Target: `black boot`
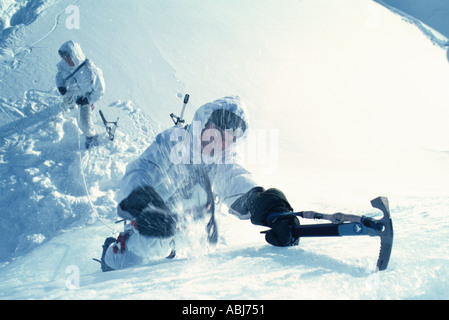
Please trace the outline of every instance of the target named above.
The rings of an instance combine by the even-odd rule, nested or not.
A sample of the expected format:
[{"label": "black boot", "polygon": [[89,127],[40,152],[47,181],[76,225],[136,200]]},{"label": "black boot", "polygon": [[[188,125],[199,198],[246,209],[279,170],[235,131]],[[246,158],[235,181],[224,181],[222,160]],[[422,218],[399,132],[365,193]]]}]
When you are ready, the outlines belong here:
[{"label": "black boot", "polygon": [[98,146],[98,135],[97,135],[90,137],[86,137],[86,140],[85,145],[86,149],[90,149],[89,148],[94,146]]},{"label": "black boot", "polygon": [[116,270],[108,266],[105,262],[105,255],[107,250],[111,244],[116,242],[116,239],[112,237],[110,237],[106,239],[102,247],[103,249],[101,260],[101,269],[104,273],[105,272]]}]

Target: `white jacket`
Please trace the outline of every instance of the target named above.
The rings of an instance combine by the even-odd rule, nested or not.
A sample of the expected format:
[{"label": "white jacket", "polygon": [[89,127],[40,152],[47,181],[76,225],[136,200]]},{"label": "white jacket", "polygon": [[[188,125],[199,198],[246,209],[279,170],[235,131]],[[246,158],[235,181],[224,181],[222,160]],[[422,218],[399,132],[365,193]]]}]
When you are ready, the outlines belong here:
[{"label": "white jacket", "polygon": [[[256,185],[248,171],[238,163],[238,159],[235,149],[229,148],[227,153],[215,158],[214,162],[206,164],[201,156],[200,137],[201,132],[213,111],[219,109],[231,111],[245,121],[247,129],[248,127],[247,113],[239,97],[233,96],[220,99],[202,106],[195,113],[192,124],[185,128],[173,127],[158,134],[153,142],[139,158],[129,164],[126,169],[125,175],[121,183],[118,199],[119,202],[128,196],[135,188],[143,186],[152,186],[171,209],[178,213],[185,212],[192,207],[203,206],[209,201],[204,190],[210,182],[214,195],[229,207],[238,197],[244,194]],[[245,139],[242,137],[237,140]]]},{"label": "white jacket", "polygon": [[57,64],[56,85],[58,87],[65,87],[67,90],[67,94],[72,96],[75,100],[79,97],[86,97],[91,105],[96,102],[103,96],[105,89],[105,85],[102,71],[94,65],[94,63],[86,58],[79,44],[72,41],[68,41],[61,46],[60,51],[67,52],[74,63],[74,66],[70,66],[66,61],[62,60]]},{"label": "white jacket", "polygon": [[[226,97],[201,106],[196,112],[192,124],[184,128],[174,127],[160,133],[140,157],[128,165],[118,193],[118,202],[122,201],[137,187],[149,186],[153,187],[173,213],[177,213],[180,220],[190,214],[195,218],[202,218],[210,205],[212,190],[214,195],[229,207],[236,199],[256,186],[249,172],[238,164],[235,149],[229,148],[230,151],[215,157],[213,163],[205,163],[204,158],[197,154],[198,148],[201,154],[200,137],[201,132],[214,110],[221,109],[227,110],[237,115],[244,120],[247,130],[248,124],[245,108],[238,97]],[[105,263],[113,269],[120,269],[153,260],[165,259],[178,244],[177,234],[174,238],[163,238],[143,236],[138,232],[131,232],[125,246],[127,250],[121,251],[121,244],[118,244],[119,251],[114,251],[114,245],[110,246],[105,254]],[[246,215],[230,211],[242,219],[248,219],[250,214]],[[118,214],[122,217],[127,218],[127,213],[122,211],[118,205]],[[244,138],[245,134],[236,141]],[[128,225],[128,229],[135,230]]]}]

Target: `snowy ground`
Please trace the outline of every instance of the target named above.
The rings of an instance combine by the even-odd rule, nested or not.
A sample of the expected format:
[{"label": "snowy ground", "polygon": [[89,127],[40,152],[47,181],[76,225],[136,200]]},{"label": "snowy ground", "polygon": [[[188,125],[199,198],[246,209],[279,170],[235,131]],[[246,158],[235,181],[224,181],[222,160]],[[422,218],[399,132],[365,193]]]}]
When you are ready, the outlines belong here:
[{"label": "snowy ground", "polygon": [[[449,223],[447,219],[449,180],[449,136],[446,124],[449,118],[449,67],[443,34],[427,33],[374,1],[285,0],[280,3],[266,0],[213,2],[196,1],[132,2],[99,0],[57,1],[2,1],[0,9],[0,73],[0,279],[0,299],[436,299],[449,299]],[[200,104],[230,94],[239,94],[248,106],[254,130],[259,135],[254,155],[247,148],[245,161],[263,186],[283,189],[296,210],[378,215],[368,202],[379,195],[389,197],[395,232],[393,251],[388,271],[373,273],[379,249],[378,238],[303,239],[297,248],[274,248],[265,243],[258,227],[229,216],[222,207],[218,214],[220,237],[217,247],[206,247],[193,235],[173,261],[103,274],[91,257],[99,257],[104,239],[122,228],[115,224],[116,189],[127,164],[144,150],[158,131],[171,126],[170,112],[179,113],[184,93],[192,95],[186,115],[187,122]],[[78,147],[84,142],[77,129],[77,110],[63,111],[53,83],[58,46],[70,38],[80,43],[87,55],[104,71],[108,92],[97,106],[111,120],[120,117],[117,137],[112,144],[103,133],[101,146],[88,152]],[[94,121],[99,132],[103,131],[99,114],[95,113]],[[447,10],[448,5],[441,0],[436,8]],[[201,226],[192,226],[192,235]]]}]

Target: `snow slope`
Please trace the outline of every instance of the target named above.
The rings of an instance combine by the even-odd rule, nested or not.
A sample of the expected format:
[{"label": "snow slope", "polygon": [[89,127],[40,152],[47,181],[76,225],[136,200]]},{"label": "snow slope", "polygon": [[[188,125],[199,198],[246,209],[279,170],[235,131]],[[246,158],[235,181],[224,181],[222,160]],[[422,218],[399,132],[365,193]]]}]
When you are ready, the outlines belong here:
[{"label": "snow slope", "polygon": [[[248,1],[174,1],[154,2],[65,0],[41,1],[17,2],[0,10],[4,28],[0,44],[0,241],[0,299],[293,299],[447,299],[449,283],[448,240],[449,142],[447,131],[449,67],[445,52],[392,12],[372,1],[285,0],[281,3],[268,0]],[[265,243],[258,227],[231,217],[221,207],[218,213],[220,236],[218,247],[206,247],[200,240],[201,226],[195,226],[175,260],[103,274],[91,257],[99,257],[104,238],[120,230],[120,225],[114,224],[117,186],[128,162],[144,151],[157,132],[171,125],[170,112],[179,113],[184,93],[192,95],[186,114],[187,122],[200,104],[230,94],[239,94],[248,106],[255,134],[256,152],[248,146],[244,149],[245,161],[263,186],[283,189],[295,209],[375,215],[379,212],[368,205],[370,200],[380,195],[389,197],[396,238],[388,271],[373,274],[379,248],[377,238],[302,239],[300,247],[274,248]],[[100,147],[91,151],[80,150],[76,111],[63,111],[53,83],[58,46],[69,38],[79,42],[86,53],[105,73],[107,93],[97,105],[110,120],[120,117],[116,140],[112,144],[103,133]],[[70,29],[66,23],[72,18],[69,5],[79,9],[80,28]],[[33,18],[11,23],[14,12]],[[103,129],[97,112],[94,121],[100,133]],[[448,7],[442,0],[438,5]]]},{"label": "snow slope", "polygon": [[449,13],[448,9],[444,1],[438,0],[417,0],[413,1],[395,0],[374,0],[383,5],[401,16],[407,21],[414,24],[437,45],[444,47],[449,46],[449,24],[447,20]]}]

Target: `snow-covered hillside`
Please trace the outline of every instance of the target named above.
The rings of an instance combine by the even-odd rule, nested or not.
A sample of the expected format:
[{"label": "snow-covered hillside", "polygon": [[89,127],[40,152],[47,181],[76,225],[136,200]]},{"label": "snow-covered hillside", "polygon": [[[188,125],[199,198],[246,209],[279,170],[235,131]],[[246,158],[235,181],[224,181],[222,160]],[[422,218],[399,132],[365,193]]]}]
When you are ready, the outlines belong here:
[{"label": "snow-covered hillside", "polygon": [[438,0],[416,0],[412,1],[402,0],[374,0],[394,12],[400,15],[405,20],[417,26],[424,34],[428,36],[431,41],[442,47],[449,47],[448,37],[449,39],[449,25],[447,21],[447,18],[449,14],[449,9],[444,1]]},{"label": "snow-covered hillside", "polygon": [[[435,299],[449,299],[449,223],[446,218],[449,205],[449,135],[446,124],[449,118],[449,68],[443,31],[421,33],[437,25],[448,26],[447,16],[423,14],[439,21],[417,28],[419,6],[414,6],[404,21],[397,15],[408,11],[406,7],[394,8],[394,1],[303,0],[189,1],[170,0],[158,1],[80,0],[4,1],[0,4],[0,277],[0,299]],[[381,195],[389,198],[396,236],[389,267],[385,272],[373,273],[379,249],[379,238],[304,238],[298,247],[278,248],[267,245],[259,231],[264,230],[230,216],[222,206],[217,213],[220,235],[217,247],[205,246],[195,234],[203,226],[195,226],[175,260],[104,274],[92,257],[99,258],[104,239],[120,230],[121,224],[115,224],[117,187],[128,163],[144,150],[159,131],[172,125],[169,113],[179,113],[185,92],[191,95],[185,117],[189,123],[196,108],[204,103],[228,95],[239,95],[248,105],[256,146],[244,148],[244,160],[262,186],[281,188],[295,209],[377,216],[379,211],[370,207],[370,200]],[[89,151],[83,150],[77,124],[78,110],[64,111],[54,83],[59,45],[70,39],[80,43],[87,56],[104,71],[107,93],[97,105],[111,121],[120,118],[115,142],[109,142],[97,111],[94,120],[102,145]],[[446,1],[432,1],[440,13],[449,11]]]}]

